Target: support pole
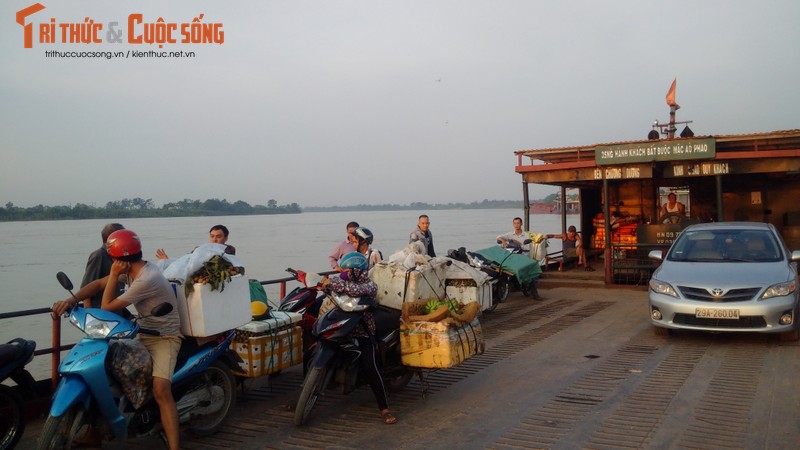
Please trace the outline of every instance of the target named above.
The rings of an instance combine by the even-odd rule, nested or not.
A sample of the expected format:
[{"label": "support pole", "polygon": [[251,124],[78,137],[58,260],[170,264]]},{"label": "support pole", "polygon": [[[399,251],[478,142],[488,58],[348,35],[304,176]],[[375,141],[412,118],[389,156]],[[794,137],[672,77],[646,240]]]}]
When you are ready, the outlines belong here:
[{"label": "support pole", "polygon": [[718,174],[715,177],[716,190],[717,214],[717,221],[719,222],[724,221],[724,212],[723,197],[722,176]]},{"label": "support pole", "polygon": [[566,208],[566,187],[561,185],[560,190],[560,199],[561,219],[562,229],[561,233],[566,235],[567,231]]},{"label": "support pole", "polygon": [[611,239],[610,210],[608,180],[604,178],[603,180],[603,210],[604,218],[605,240],[604,247],[605,269],[605,280],[606,284],[612,284],[612,262]]},{"label": "support pole", "polygon": [[522,185],[523,189],[523,199],[524,207],[523,205],[524,215],[523,213],[524,221],[524,230],[530,231],[530,207],[528,183],[523,181]]}]

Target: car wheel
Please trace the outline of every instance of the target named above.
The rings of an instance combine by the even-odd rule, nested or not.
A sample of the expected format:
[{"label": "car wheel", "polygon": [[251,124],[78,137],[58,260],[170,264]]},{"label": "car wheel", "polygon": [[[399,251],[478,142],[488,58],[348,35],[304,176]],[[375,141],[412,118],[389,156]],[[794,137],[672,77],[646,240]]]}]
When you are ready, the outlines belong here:
[{"label": "car wheel", "polygon": [[657,326],[654,326],[653,329],[654,329],[654,333],[656,336],[667,337],[673,334],[671,329]]}]

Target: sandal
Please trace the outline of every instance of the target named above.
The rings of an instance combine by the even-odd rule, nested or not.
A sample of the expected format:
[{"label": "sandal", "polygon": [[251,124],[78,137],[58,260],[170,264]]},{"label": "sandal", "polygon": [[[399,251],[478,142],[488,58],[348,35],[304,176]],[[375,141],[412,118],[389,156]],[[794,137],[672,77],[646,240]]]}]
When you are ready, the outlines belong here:
[{"label": "sandal", "polygon": [[397,418],[388,410],[386,410],[380,414],[383,420],[384,424],[391,425],[389,424],[394,424],[397,422]]}]

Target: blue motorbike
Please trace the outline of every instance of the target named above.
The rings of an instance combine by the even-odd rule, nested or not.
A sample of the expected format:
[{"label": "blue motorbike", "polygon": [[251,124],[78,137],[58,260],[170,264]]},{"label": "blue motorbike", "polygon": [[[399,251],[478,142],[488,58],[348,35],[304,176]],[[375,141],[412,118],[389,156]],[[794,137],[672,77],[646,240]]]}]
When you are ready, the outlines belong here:
[{"label": "blue motorbike", "polygon": [[[130,321],[113,312],[76,305],[68,313],[70,323],[87,335],[69,353],[59,366],[61,379],[54,395],[50,412],[38,441],[38,449],[57,449],[70,448],[74,440],[88,425],[105,438],[120,440],[161,432],[160,410],[152,397],[137,409],[125,394],[122,384],[112,376],[110,369],[110,348],[115,341],[134,339],[138,333],[158,335],[157,331],[141,328],[136,320]],[[236,399],[236,381],[230,369],[238,364],[229,346],[233,337],[232,330],[200,346],[193,337],[184,339],[178,358],[172,380],[172,389],[181,424],[188,424],[188,432],[198,435],[209,435],[218,431],[234,407]],[[172,305],[165,303],[154,308],[150,315],[162,316],[172,311]],[[72,283],[62,271],[56,276],[64,288],[71,292]]]}]

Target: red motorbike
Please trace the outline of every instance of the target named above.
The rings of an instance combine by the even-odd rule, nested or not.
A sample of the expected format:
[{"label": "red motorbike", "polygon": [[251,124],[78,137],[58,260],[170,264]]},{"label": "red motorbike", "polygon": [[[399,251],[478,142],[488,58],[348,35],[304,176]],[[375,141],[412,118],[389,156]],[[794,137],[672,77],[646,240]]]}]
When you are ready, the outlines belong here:
[{"label": "red motorbike", "polygon": [[290,273],[302,286],[297,287],[287,294],[280,302],[278,309],[280,311],[291,312],[302,314],[302,318],[298,325],[302,328],[303,332],[302,338],[304,361],[303,359],[304,374],[307,367],[307,360],[310,349],[315,339],[312,333],[313,327],[318,317],[320,308],[325,296],[319,283],[323,277],[314,273],[307,273],[303,271],[287,268],[286,271]]}]

